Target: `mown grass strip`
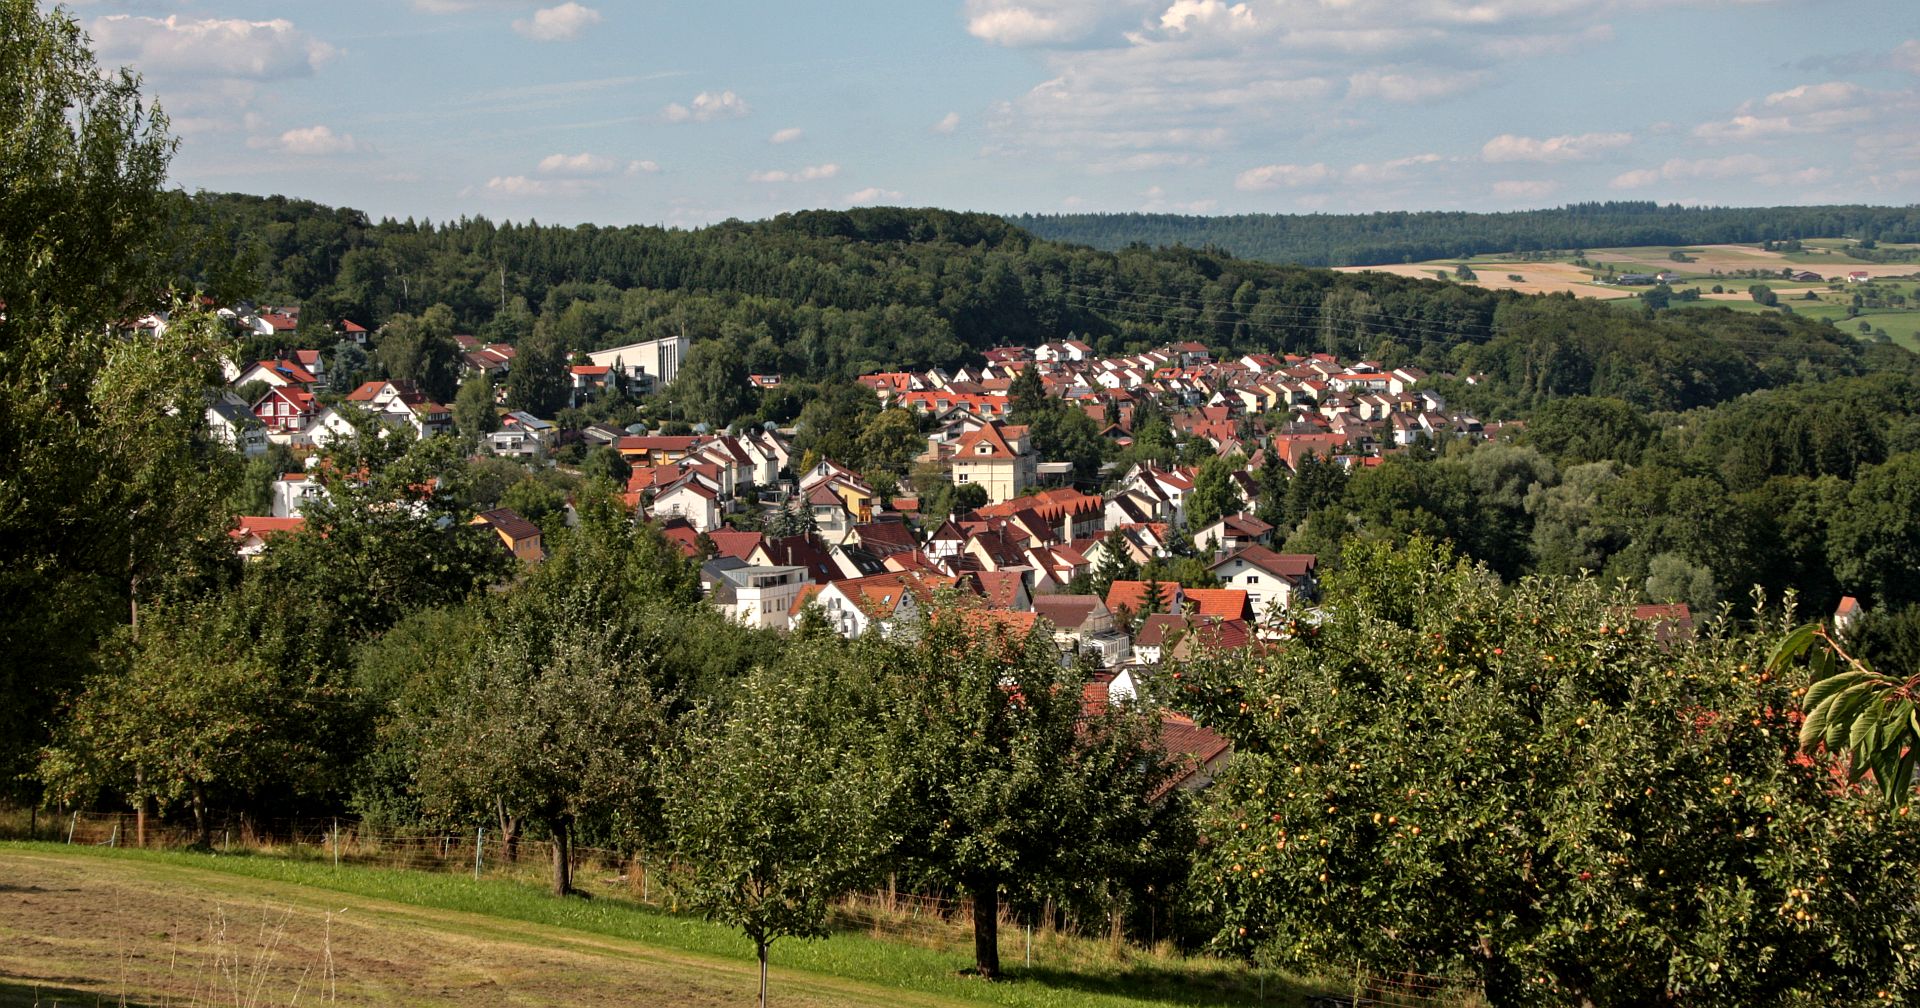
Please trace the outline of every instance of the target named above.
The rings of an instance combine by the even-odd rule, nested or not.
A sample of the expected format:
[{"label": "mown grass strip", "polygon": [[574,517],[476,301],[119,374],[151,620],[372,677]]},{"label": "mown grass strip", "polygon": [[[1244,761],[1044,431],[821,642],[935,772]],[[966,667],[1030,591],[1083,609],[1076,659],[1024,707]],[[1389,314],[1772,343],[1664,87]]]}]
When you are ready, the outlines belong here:
[{"label": "mown grass strip", "polygon": [[[772,954],[777,967],[985,1004],[1066,1008],[1135,1005],[1299,1005],[1308,988],[1292,978],[1269,972],[1263,977],[1234,965],[1203,959],[1166,958],[1140,953],[1099,960],[1099,953],[1078,949],[1069,968],[1053,962],[1022,967],[1015,934],[1003,934],[1003,956],[1009,967],[1006,981],[988,984],[962,975],[965,956],[862,934],[841,932],[821,941],[778,943]],[[616,898],[560,899],[529,883],[370,867],[342,867],[290,858],[247,854],[85,848],[58,844],[7,842],[0,849],[139,863],[157,868],[208,872],[300,886],[409,905],[566,929],[670,950],[741,962],[752,960],[751,945],[734,930],[694,917],[669,913]],[[437,922],[445,931],[461,932],[461,923]]]}]

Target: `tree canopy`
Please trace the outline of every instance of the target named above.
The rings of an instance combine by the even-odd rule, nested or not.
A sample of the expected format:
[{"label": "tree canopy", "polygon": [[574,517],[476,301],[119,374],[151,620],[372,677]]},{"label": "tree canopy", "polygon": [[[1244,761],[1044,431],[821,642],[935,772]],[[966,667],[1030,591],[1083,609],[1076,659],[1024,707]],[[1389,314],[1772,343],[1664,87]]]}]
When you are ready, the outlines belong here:
[{"label": "tree canopy", "polygon": [[1857,1002],[1912,984],[1900,945],[1915,895],[1912,876],[1884,872],[1885,858],[1913,842],[1912,822],[1836,783],[1825,758],[1794,757],[1793,682],[1765,671],[1766,641],[1710,623],[1695,642],[1629,617],[1631,600],[1590,581],[1530,579],[1510,588],[1419,539],[1399,549],[1356,544],[1328,586],[1325,616],[1264,657],[1188,668],[1177,695],[1235,743],[1235,759],[1204,814],[1196,875],[1221,923],[1217,944],[1266,963],[1355,962],[1382,973],[1459,971],[1477,979],[1494,1005]]}]

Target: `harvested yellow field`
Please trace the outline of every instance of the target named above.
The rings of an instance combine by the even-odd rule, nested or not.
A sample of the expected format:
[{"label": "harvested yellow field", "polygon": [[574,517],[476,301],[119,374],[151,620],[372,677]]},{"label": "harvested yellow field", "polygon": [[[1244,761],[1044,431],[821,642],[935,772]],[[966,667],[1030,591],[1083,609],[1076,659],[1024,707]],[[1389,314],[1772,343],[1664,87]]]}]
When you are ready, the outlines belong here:
[{"label": "harvested yellow field", "polygon": [[[1594,284],[1583,270],[1568,263],[1536,262],[1474,262],[1470,265],[1478,279],[1471,285],[1533,294],[1572,293],[1578,296],[1602,299],[1617,299],[1633,296],[1634,289]],[[1394,264],[1365,267],[1339,267],[1340,272],[1384,272],[1402,276],[1432,279],[1437,271],[1451,274],[1455,263],[1428,262],[1413,264]],[[1510,274],[1522,277],[1518,282],[1509,279]]]}]

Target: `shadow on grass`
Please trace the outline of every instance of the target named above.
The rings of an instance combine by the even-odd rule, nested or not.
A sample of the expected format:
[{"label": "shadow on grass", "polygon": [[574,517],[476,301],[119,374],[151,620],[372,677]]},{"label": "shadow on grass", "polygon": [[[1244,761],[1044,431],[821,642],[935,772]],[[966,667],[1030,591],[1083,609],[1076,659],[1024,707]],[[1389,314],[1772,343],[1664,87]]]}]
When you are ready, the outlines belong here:
[{"label": "shadow on grass", "polygon": [[1140,964],[1108,972],[1085,972],[1039,966],[1007,968],[1004,972],[1006,981],[1095,994],[1159,1002],[1171,1005],[1238,1005],[1289,1008],[1304,1005],[1306,996],[1322,992],[1277,975],[1266,975],[1263,988],[1259,976],[1231,969],[1170,969]]},{"label": "shadow on grass", "polygon": [[108,1006],[131,1008],[157,1008],[157,1002],[140,1001],[112,995],[38,983],[12,978],[0,978],[0,1008],[55,1008],[60,1005],[69,1008],[102,1008]]}]

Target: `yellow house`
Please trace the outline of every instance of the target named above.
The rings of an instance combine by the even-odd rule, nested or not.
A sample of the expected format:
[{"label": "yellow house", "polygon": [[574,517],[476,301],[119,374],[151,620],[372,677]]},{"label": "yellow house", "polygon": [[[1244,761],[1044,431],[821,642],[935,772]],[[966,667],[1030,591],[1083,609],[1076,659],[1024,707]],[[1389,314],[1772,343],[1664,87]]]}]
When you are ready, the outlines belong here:
[{"label": "yellow house", "polygon": [[478,514],[471,520],[470,525],[484,525],[492,529],[513,556],[529,563],[538,563],[546,558],[540,528],[510,508],[499,508]]},{"label": "yellow house", "polygon": [[979,429],[963,436],[956,446],[950,464],[951,478],[956,485],[978,484],[986,489],[989,504],[998,504],[1011,500],[1036,483],[1037,461],[1028,444],[1026,427],[1005,425],[990,420]]}]

